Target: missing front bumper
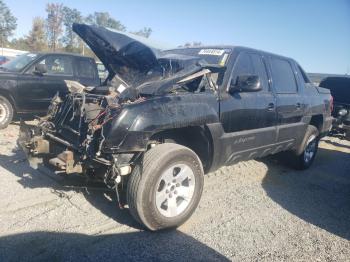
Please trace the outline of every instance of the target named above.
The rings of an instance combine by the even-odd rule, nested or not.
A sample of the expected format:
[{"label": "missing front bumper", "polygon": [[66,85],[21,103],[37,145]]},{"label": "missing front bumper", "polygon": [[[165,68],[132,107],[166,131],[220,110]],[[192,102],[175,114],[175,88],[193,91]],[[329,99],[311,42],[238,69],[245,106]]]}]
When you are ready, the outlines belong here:
[{"label": "missing front bumper", "polygon": [[36,143],[38,145],[38,149],[41,150],[48,151],[45,149],[47,145],[48,147],[48,143],[39,140],[36,135],[38,131],[38,127],[33,125],[28,125],[23,121],[21,121],[20,126],[19,137],[17,142],[24,152],[29,163],[32,168],[36,169],[40,166],[39,165],[43,164],[43,158],[39,156],[38,155],[39,151],[35,148]]},{"label": "missing front bumper", "polygon": [[18,143],[21,147],[26,155],[29,163],[32,168],[38,169],[40,165],[51,165],[51,167],[54,167],[60,171],[64,171],[66,174],[78,173],[82,173],[83,171],[82,165],[80,163],[76,158],[74,152],[70,150],[65,150],[60,153],[55,155],[52,151],[53,141],[50,141],[51,138],[46,139],[42,133],[39,127],[31,125],[27,125],[24,121],[21,121],[20,128]]}]

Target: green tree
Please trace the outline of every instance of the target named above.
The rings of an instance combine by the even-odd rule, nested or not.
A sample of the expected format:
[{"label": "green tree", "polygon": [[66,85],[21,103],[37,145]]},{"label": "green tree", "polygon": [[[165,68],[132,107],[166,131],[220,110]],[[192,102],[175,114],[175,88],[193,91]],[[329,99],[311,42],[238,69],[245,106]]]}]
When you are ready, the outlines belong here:
[{"label": "green tree", "polygon": [[22,37],[18,38],[13,38],[9,43],[9,47],[14,49],[23,50],[29,51],[30,49],[30,48],[27,43],[27,39],[26,39]]},{"label": "green tree", "polygon": [[13,32],[17,27],[17,20],[12,14],[10,10],[5,3],[1,0],[0,1],[0,30],[1,44],[2,48],[4,44],[8,42],[8,37],[10,37],[13,33]]},{"label": "green tree", "polygon": [[142,36],[147,38],[151,35],[152,31],[152,29],[148,27],[144,27],[144,28],[140,30],[135,32],[130,32],[136,35]]},{"label": "green tree", "polygon": [[35,17],[33,20],[32,24],[32,28],[27,37],[26,36],[26,41],[27,45],[31,51],[42,51],[46,50],[48,46],[47,41],[45,30],[45,20],[39,17]]},{"label": "green tree", "polygon": [[54,51],[57,49],[58,45],[58,41],[63,31],[62,29],[63,19],[63,5],[59,3],[48,3],[46,7],[47,17],[46,21],[47,33],[48,41],[50,49]]},{"label": "green tree", "polygon": [[73,23],[80,23],[83,21],[83,17],[80,11],[74,8],[74,9],[65,6],[64,8],[63,6],[63,24],[65,28],[65,33],[62,39],[62,41],[65,45],[65,47],[66,51],[73,52],[79,52],[82,45],[82,41],[79,38],[73,31],[72,27]]},{"label": "green tree", "polygon": [[94,13],[87,16],[86,21],[87,23],[104,27],[106,27],[114,29],[121,31],[125,31],[127,29],[126,28],[120,21],[116,20],[112,17],[110,15],[108,12],[94,12]]}]

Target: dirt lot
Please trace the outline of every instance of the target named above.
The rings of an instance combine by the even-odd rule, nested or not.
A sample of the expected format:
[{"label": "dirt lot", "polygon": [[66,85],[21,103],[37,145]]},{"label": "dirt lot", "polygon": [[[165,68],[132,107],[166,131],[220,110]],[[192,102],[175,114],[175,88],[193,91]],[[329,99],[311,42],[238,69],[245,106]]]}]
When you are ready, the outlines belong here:
[{"label": "dirt lot", "polygon": [[84,181],[71,178],[64,179],[31,169],[24,160],[24,154],[15,146],[19,126],[15,124],[0,132],[0,261],[35,260],[65,261],[90,260],[122,261],[127,260],[175,260],[186,261],[190,260],[223,261],[227,260],[242,261],[279,261],[283,260],[312,261],[350,261],[350,143],[336,138],[326,138],[321,143],[318,156],[312,168],[307,171],[297,172],[270,159],[243,162],[233,166],[223,168],[206,176],[203,196],[198,209],[189,221],[177,230],[154,233],[141,231],[126,210],[118,209],[113,195],[100,188],[85,187]]}]

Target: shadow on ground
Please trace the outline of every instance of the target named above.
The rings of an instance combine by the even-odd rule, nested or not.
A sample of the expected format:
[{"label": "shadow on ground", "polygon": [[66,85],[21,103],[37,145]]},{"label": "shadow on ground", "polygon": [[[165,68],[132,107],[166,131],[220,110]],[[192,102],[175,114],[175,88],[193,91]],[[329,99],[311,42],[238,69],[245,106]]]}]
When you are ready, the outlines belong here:
[{"label": "shadow on ground", "polygon": [[267,173],[262,183],[263,188],[271,199],[293,214],[304,220],[329,232],[344,238],[350,240],[350,154],[342,152],[320,148],[318,154],[312,167],[308,170],[296,172],[280,164],[276,159],[270,158],[264,160],[268,167]]},{"label": "shadow on ground", "polygon": [[122,224],[128,225],[137,229],[141,229],[140,225],[134,221],[127,209],[120,209],[117,204],[115,192],[107,189],[103,184],[95,183],[87,181],[85,177],[74,175],[67,177],[61,176],[53,173],[49,174],[44,168],[44,172],[31,168],[22,150],[15,148],[10,156],[8,155],[0,155],[0,166],[6,169],[19,178],[18,182],[25,188],[51,188],[56,195],[63,198],[69,198],[70,196],[65,193],[73,191],[81,193],[91,204],[107,216]]},{"label": "shadow on ground", "polygon": [[192,238],[178,231],[170,231],[154,233],[145,232],[114,234],[94,236],[90,236],[82,234],[70,233],[42,232],[35,232],[6,236],[0,238],[0,261],[228,261],[228,259],[212,249]]},{"label": "shadow on ground", "polygon": [[[0,261],[49,261],[73,261],[84,260],[123,261],[127,260],[142,261],[229,261],[226,257],[191,237],[177,230],[168,230],[155,233],[144,231],[94,236],[72,233],[42,232],[33,232],[0,237]],[[58,176],[44,174],[30,167],[22,150],[14,149],[11,156],[0,154],[0,166],[1,166],[20,178],[19,183],[26,188],[51,188],[58,196],[67,197],[65,192],[74,190],[80,192],[92,205],[111,218],[122,224],[141,229],[131,216],[127,210],[122,210],[118,208],[114,192],[108,191],[103,185],[87,183],[83,178],[76,176],[63,179]]]},{"label": "shadow on ground", "polygon": [[[333,141],[330,139],[323,139],[324,142],[331,145],[346,149],[350,149],[350,146],[339,143],[340,142]],[[339,138],[341,140],[348,140],[346,139],[343,137]]]}]

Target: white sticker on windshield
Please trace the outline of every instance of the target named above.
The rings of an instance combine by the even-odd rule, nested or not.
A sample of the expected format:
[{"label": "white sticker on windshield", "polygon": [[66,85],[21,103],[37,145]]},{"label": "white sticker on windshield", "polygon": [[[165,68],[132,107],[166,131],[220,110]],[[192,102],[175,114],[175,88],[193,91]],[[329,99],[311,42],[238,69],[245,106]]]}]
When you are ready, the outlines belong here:
[{"label": "white sticker on windshield", "polygon": [[37,54],[28,53],[27,56],[33,58],[37,56]]},{"label": "white sticker on windshield", "polygon": [[120,84],[118,88],[117,87],[117,91],[121,94],[126,88],[123,84]]},{"label": "white sticker on windshield", "polygon": [[225,53],[219,64],[220,66],[224,66],[228,57],[228,55],[229,54]]},{"label": "white sticker on windshield", "polygon": [[220,56],[224,54],[225,50],[217,49],[201,49],[198,54],[201,55],[207,55]]}]

